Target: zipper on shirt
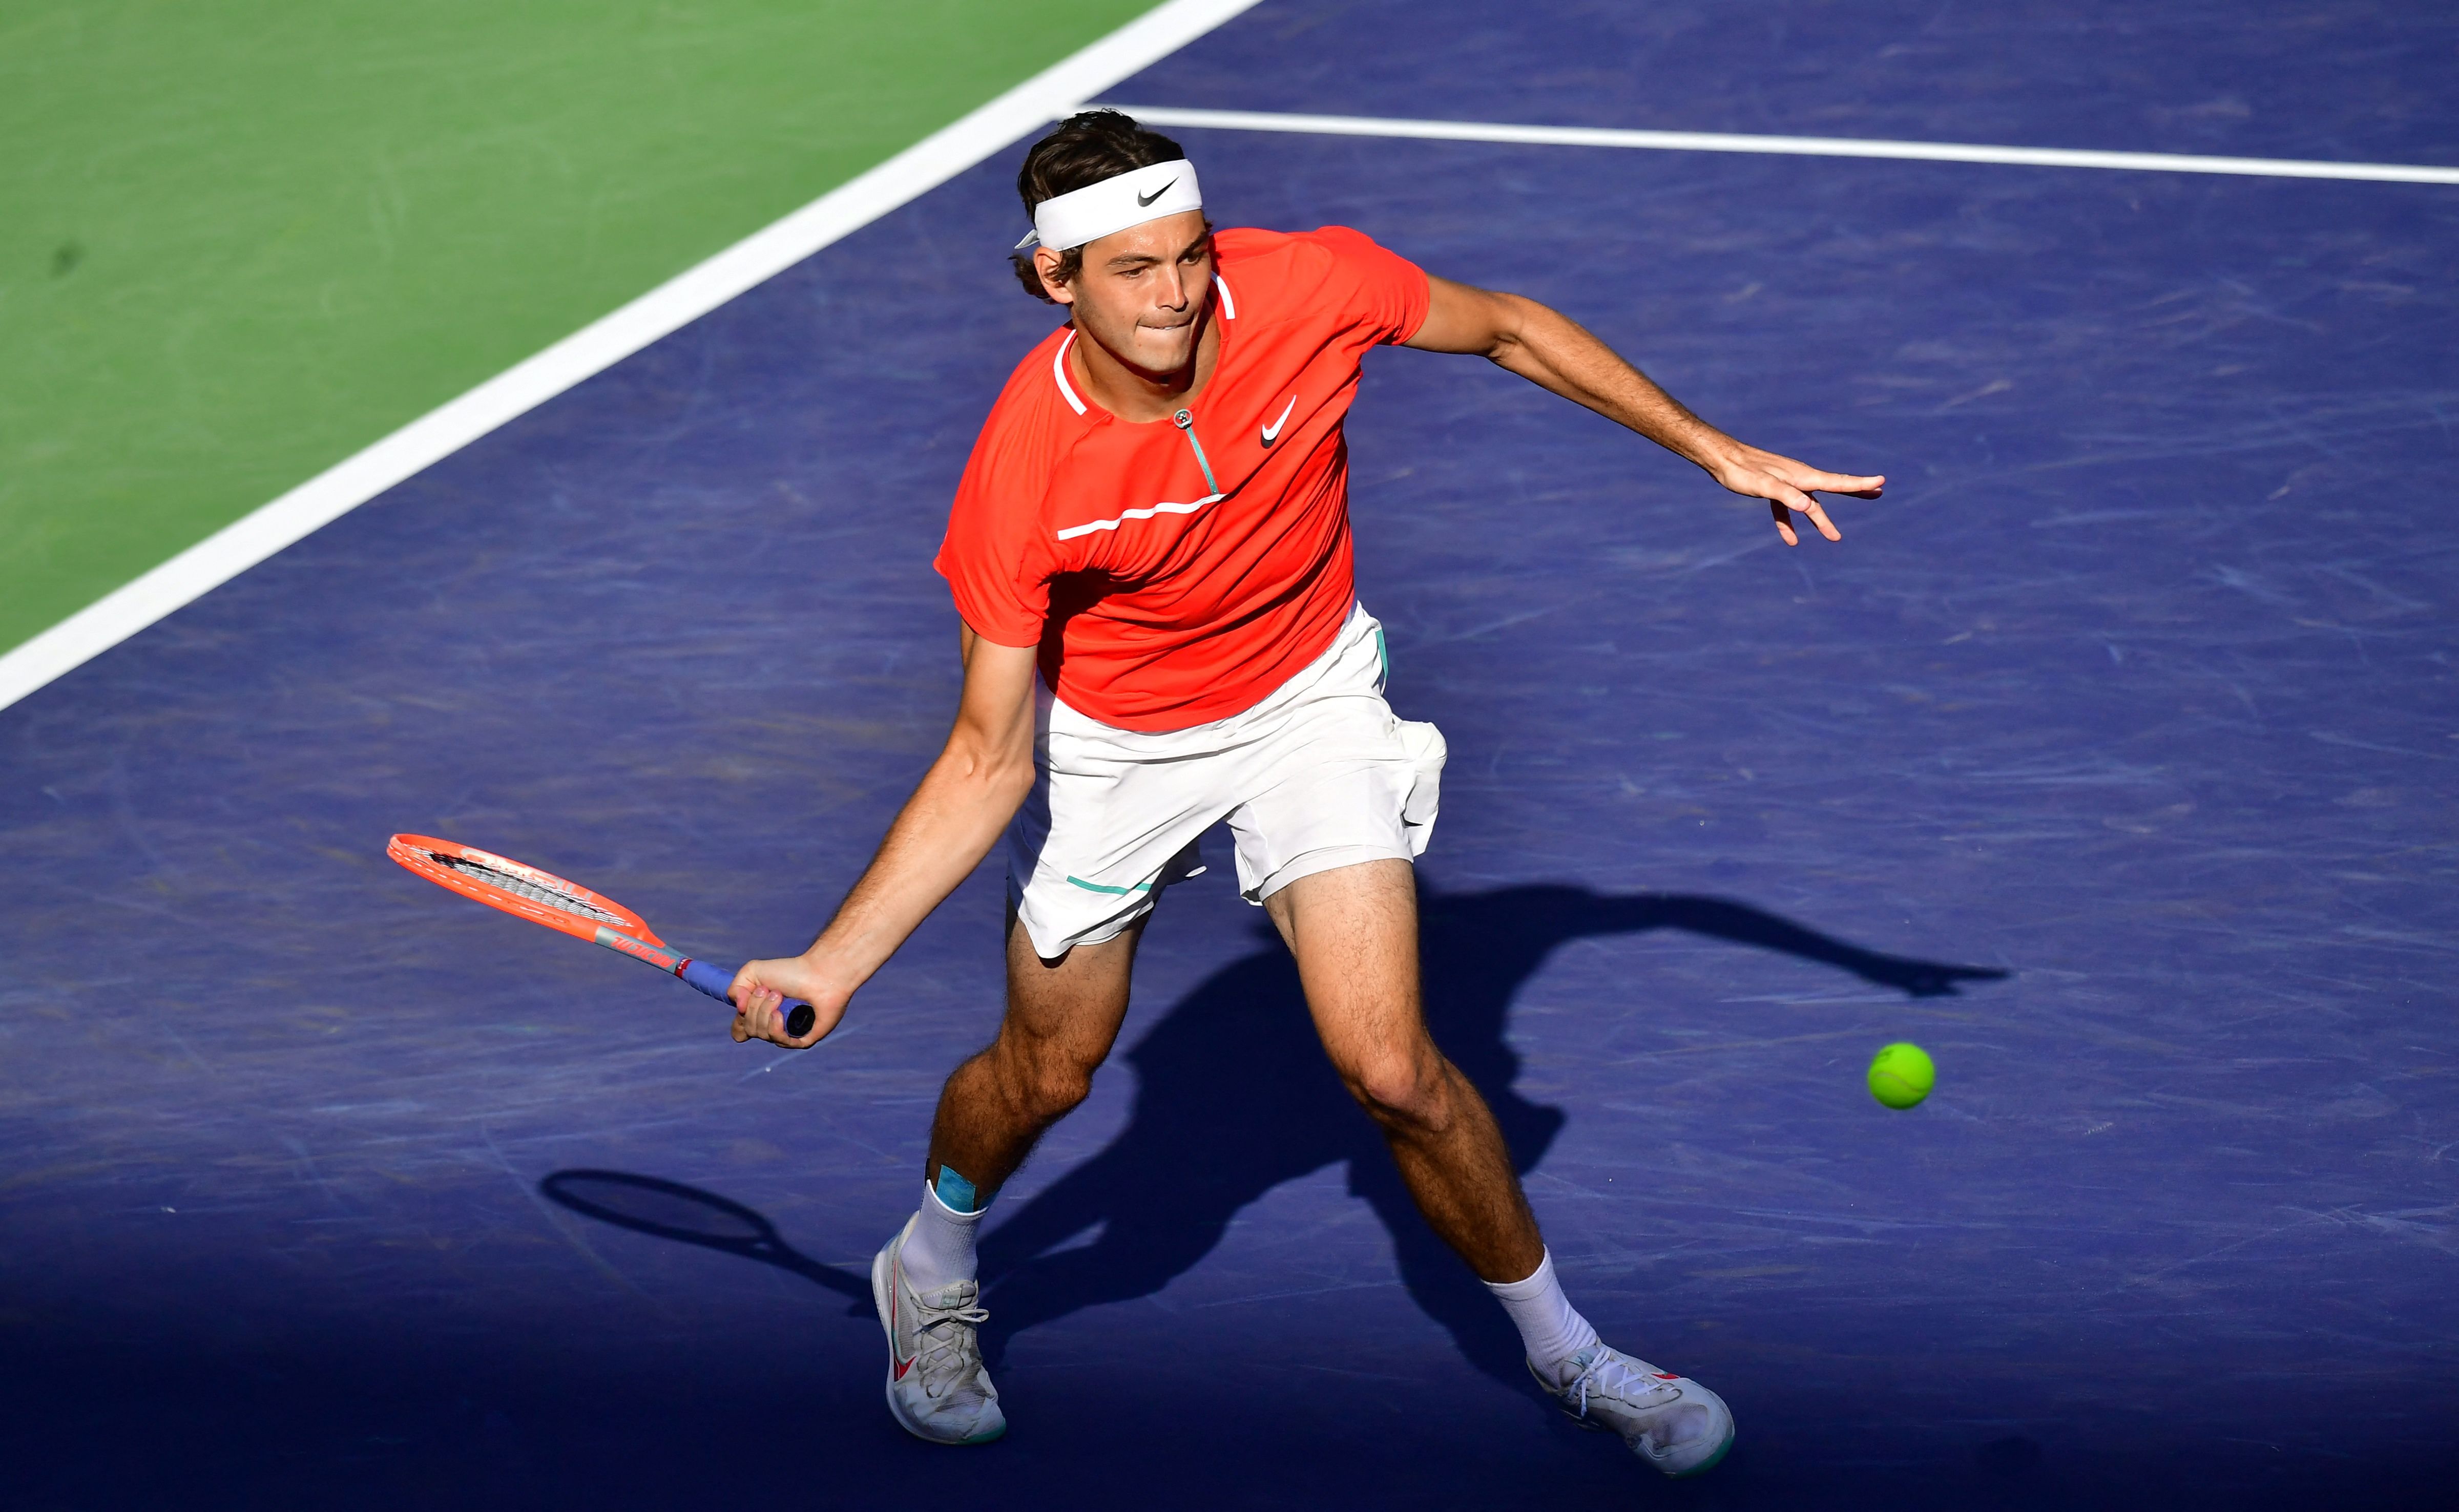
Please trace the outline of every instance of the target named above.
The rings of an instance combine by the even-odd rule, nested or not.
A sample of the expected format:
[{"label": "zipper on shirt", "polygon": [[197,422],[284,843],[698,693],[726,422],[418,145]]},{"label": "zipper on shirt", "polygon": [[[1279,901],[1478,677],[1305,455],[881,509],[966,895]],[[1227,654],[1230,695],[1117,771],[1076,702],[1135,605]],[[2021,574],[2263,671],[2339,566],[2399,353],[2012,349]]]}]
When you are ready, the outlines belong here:
[{"label": "zipper on shirt", "polygon": [[1192,415],[1188,410],[1182,408],[1171,416],[1171,422],[1187,435],[1206,480],[1208,488],[1215,497],[1223,496],[1200,442],[1192,430]]}]

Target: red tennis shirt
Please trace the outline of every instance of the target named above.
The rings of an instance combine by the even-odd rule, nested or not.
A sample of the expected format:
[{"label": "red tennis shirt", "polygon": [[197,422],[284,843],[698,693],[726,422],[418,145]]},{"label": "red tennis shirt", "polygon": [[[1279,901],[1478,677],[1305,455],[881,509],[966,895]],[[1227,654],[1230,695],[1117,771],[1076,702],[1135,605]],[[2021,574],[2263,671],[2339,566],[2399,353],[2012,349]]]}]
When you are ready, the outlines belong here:
[{"label": "red tennis shirt", "polygon": [[1410,338],[1425,318],[1430,295],[1423,271],[1351,228],[1330,227],[1299,235],[1226,228],[1215,236],[1220,347],[1211,382],[1176,418],[1130,424],[1077,392],[1065,362],[1074,328],[1056,330],[1016,368],[985,424],[959,484],[935,568],[949,580],[957,611],[976,633],[998,645],[1039,647],[1041,678],[1070,707],[1115,727],[1162,732],[1226,718],[1259,703],[1330,646],[1355,601],[1344,426],[1367,348]]}]

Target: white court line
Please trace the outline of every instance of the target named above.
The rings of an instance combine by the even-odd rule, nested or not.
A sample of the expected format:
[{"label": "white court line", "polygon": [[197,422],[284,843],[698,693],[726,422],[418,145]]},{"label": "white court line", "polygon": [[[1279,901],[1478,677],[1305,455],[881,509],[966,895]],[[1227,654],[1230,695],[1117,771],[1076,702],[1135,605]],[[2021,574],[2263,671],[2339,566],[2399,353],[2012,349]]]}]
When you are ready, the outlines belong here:
[{"label": "white court line", "polygon": [[2388,182],[2459,184],[2459,167],[2321,161],[1999,146],[1976,144],[1553,126],[1230,111],[1119,104],[1141,122],[1158,126],[1504,143],[1964,162]]},{"label": "white court line", "polygon": [[464,446],[963,172],[1108,88],[1250,9],[1258,0],[1170,0],[806,206],[759,231],[315,476],[0,657],[0,707],[7,706]]}]

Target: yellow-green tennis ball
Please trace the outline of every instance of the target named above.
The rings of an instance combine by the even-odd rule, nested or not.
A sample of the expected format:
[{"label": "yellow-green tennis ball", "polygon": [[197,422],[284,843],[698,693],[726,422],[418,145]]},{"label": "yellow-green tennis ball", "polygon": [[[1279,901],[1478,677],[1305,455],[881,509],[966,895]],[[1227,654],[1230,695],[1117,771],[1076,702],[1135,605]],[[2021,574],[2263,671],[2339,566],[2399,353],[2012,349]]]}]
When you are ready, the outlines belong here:
[{"label": "yellow-green tennis ball", "polygon": [[1908,1042],[1890,1043],[1877,1052],[1867,1072],[1867,1083],[1872,1096],[1884,1106],[1907,1110],[1923,1102],[1935,1085],[1935,1066],[1929,1055],[1919,1046]]}]

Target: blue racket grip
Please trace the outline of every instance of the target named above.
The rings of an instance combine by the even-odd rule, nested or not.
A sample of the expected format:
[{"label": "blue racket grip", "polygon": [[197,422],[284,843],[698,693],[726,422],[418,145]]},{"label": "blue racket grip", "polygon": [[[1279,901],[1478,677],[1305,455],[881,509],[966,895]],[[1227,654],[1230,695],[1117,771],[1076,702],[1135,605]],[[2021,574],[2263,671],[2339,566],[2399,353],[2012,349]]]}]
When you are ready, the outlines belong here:
[{"label": "blue racket grip", "polygon": [[[687,984],[708,996],[730,1003],[729,989],[737,972],[694,957],[688,960],[678,975]],[[816,1016],[810,1005],[798,999],[787,998],[780,1006],[789,1037],[798,1038],[809,1032]]]}]

